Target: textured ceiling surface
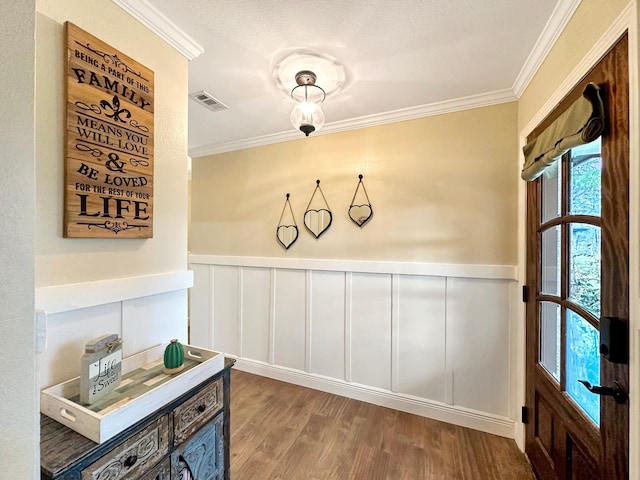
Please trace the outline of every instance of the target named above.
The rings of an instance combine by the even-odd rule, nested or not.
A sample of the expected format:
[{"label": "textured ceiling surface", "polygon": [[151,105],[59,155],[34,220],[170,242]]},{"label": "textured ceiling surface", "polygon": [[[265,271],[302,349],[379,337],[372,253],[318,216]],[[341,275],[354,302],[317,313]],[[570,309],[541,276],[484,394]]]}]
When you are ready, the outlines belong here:
[{"label": "textured ceiling surface", "polygon": [[[295,0],[146,0],[147,4],[163,15],[205,50],[189,63],[189,93],[205,90],[230,108],[215,113],[189,99],[189,149],[192,154],[240,146],[252,140],[274,138],[291,139],[303,135],[292,128],[288,119],[293,105],[285,90],[296,85],[293,77],[285,87],[278,82],[278,65],[290,54],[316,55],[341,66],[341,86],[328,94],[323,106],[326,117],[325,130],[339,124],[345,126],[358,119],[471,97],[491,94],[515,99],[514,86],[559,4],[568,0],[319,0],[312,1]],[[323,76],[317,71],[318,85],[323,86]]]}]

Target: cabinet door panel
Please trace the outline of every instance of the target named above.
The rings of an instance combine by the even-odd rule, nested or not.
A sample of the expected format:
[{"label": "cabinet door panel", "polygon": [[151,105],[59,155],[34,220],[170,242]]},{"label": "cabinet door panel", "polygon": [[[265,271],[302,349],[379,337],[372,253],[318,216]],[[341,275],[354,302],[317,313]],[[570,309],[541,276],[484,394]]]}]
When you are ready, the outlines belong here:
[{"label": "cabinet door panel", "polygon": [[179,479],[181,472],[185,467],[189,469],[192,480],[220,480],[224,478],[224,441],[223,434],[224,412],[220,412],[212,421],[205,425],[189,439],[184,442],[171,455],[172,478]]}]

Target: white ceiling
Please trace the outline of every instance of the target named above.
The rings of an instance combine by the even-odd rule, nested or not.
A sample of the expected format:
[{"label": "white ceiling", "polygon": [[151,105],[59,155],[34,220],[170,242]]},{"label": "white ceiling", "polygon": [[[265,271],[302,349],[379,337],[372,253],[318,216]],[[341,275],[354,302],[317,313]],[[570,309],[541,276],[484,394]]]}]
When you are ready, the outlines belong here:
[{"label": "white ceiling", "polygon": [[[325,127],[314,135],[513,100],[518,96],[581,0],[182,0],[114,0],[189,57],[189,93],[205,90],[230,108],[215,113],[189,99],[189,151],[193,157],[304,137],[288,123],[293,104],[286,91],[296,85],[293,77],[285,87],[278,84],[276,67],[290,53],[312,53],[344,67],[344,81],[340,89],[329,92],[323,106],[326,117]],[[317,71],[317,85],[324,86],[321,73]]]}]

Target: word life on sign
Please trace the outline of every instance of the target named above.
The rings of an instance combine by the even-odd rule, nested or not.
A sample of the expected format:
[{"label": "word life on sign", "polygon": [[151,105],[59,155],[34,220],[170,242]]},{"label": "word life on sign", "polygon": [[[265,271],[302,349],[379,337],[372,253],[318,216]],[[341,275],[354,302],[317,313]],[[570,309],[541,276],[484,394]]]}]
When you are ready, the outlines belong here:
[{"label": "word life on sign", "polygon": [[117,334],[108,334],[92,340],[85,345],[85,353],[81,359],[80,394],[80,401],[84,404],[93,404],[104,397],[120,385],[122,368],[122,343]]},{"label": "word life on sign", "polygon": [[151,238],[153,234],[154,113],[154,72],[71,23],[67,21],[66,104],[65,194],[64,223],[64,236],[78,238]]}]

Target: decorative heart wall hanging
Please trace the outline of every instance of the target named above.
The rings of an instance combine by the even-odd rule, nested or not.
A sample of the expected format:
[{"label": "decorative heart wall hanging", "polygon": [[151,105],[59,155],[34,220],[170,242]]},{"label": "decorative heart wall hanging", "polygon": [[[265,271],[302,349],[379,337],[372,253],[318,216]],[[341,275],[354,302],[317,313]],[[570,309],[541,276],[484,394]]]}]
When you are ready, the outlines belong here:
[{"label": "decorative heart wall hanging", "polygon": [[[307,230],[317,239],[328,229],[332,222],[332,214],[325,197],[320,186],[320,180],[316,180],[316,186],[304,214],[304,224]],[[315,195],[319,191],[326,208],[317,208],[318,207],[322,207],[322,205],[312,205],[316,208],[311,208]]]},{"label": "decorative heart wall hanging", "polygon": [[[294,217],[290,201],[289,199],[291,194],[287,193],[286,198],[276,231],[276,237],[279,243],[287,250],[298,239],[298,228]],[[282,223],[286,213],[291,218],[286,220],[290,223]],[[289,207],[287,212],[287,206]]]},{"label": "decorative heart wall hanging", "polygon": [[[359,177],[359,181],[357,186],[350,206],[348,212],[350,219],[360,227],[370,220],[373,214],[373,210],[367,194],[365,186],[362,180],[364,175],[360,174]],[[361,185],[363,194],[358,195]],[[356,197],[358,197],[358,203],[356,203]],[[364,193],[364,199],[362,196]]]}]

